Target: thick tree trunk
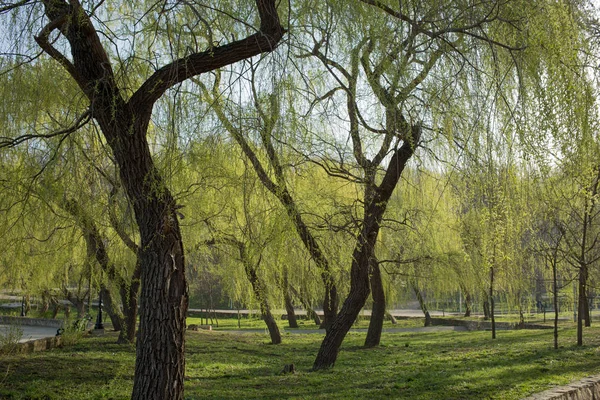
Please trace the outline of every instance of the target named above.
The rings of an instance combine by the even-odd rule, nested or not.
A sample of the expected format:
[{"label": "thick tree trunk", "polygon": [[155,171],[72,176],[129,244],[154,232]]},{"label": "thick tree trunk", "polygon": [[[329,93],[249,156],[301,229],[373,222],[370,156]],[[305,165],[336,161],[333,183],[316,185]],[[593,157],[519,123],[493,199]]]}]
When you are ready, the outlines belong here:
[{"label": "thick tree trunk", "polygon": [[[153,162],[146,134],[154,105],[169,88],[192,77],[274,49],[285,32],[280,23],[274,0],[257,0],[256,5],[260,19],[260,30],[243,39],[213,47],[208,51],[190,54],[157,69],[126,101],[119,87],[109,58],[90,17],[78,1],[42,0],[49,22],[35,39],[42,49],[60,63],[76,82],[90,102],[88,114],[97,121],[113,153],[125,191],[133,207],[140,234],[141,287],[140,302],[140,320],[132,398],[143,400],[162,399],[183,400],[185,337],[185,321],[188,304],[188,296],[182,239],[176,212],[177,205]],[[56,29],[69,41],[71,56],[66,56],[50,44],[49,38]]]},{"label": "thick tree trunk", "polygon": [[333,367],[337,358],[338,352],[343,340],[355,321],[367,298],[370,292],[368,278],[368,273],[366,268],[361,269],[358,262],[354,261],[352,264],[352,271],[351,273],[354,278],[351,283],[351,287],[350,292],[336,318],[331,325],[321,345],[312,369],[317,370],[325,369]]},{"label": "thick tree trunk", "polygon": [[371,294],[373,301],[372,312],[364,347],[374,347],[379,345],[386,311],[386,306],[384,289],[382,281],[380,269],[376,259],[372,259],[370,280],[371,286]]}]

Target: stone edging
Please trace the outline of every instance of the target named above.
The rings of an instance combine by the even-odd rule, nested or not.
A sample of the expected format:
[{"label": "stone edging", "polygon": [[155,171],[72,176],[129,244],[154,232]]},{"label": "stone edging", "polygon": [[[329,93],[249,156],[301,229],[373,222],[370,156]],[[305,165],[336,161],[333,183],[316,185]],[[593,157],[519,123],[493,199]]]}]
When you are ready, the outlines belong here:
[{"label": "stone edging", "polygon": [[0,324],[13,325],[42,326],[50,327],[59,328],[63,327],[64,320],[49,319],[39,318],[17,317],[13,316],[6,316],[0,315]]},{"label": "stone edging", "polygon": [[600,375],[594,375],[568,385],[558,387],[541,392],[528,397],[522,400],[593,400],[600,399]]},{"label": "stone edging", "polygon": [[62,343],[62,339],[59,335],[54,337],[51,337],[39,339],[17,344],[16,349],[17,353],[29,353],[48,350],[56,347],[60,347]]}]

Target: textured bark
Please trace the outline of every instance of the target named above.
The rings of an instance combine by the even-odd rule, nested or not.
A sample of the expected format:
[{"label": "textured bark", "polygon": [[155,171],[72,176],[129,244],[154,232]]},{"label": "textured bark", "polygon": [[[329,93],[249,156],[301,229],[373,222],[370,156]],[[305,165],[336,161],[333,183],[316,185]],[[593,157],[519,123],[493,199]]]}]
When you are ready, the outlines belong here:
[{"label": "textured bark", "polygon": [[372,261],[370,278],[371,288],[371,294],[373,301],[372,311],[369,325],[364,345],[366,347],[374,347],[380,344],[381,335],[386,312],[386,308],[385,295],[381,276],[381,272],[377,262],[374,258]]},{"label": "textured bark", "polygon": [[[188,296],[182,240],[176,212],[177,205],[154,164],[146,136],[154,104],[170,87],[192,77],[261,53],[272,51],[285,32],[280,24],[274,0],[256,0],[261,22],[260,31],[244,39],[214,47],[202,53],[193,53],[164,66],[151,75],[127,101],[121,94],[109,59],[91,20],[77,0],[42,0],[46,15],[50,21],[35,39],[42,49],[61,64],[77,83],[90,102],[89,112],[97,122],[113,153],[124,189],[133,207],[141,238],[140,255],[141,266],[140,321],[132,399],[183,399],[185,318],[188,304]],[[49,43],[49,34],[58,29],[70,44],[71,56],[67,58]]]}]

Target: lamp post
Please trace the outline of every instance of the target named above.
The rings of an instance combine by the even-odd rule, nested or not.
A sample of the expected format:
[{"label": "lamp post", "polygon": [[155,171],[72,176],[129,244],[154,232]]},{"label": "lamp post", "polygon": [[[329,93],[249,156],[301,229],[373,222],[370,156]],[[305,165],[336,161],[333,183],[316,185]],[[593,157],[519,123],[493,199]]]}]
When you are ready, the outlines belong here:
[{"label": "lamp post", "polygon": [[99,330],[103,330],[104,328],[102,321],[102,292],[100,289],[99,294],[99,296],[98,311],[96,323],[94,329]]}]

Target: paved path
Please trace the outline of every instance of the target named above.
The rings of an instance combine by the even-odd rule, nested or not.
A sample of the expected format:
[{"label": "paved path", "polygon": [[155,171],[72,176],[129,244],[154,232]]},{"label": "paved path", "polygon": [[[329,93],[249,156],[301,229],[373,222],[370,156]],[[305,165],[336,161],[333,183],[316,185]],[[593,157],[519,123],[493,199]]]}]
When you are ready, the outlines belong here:
[{"label": "paved path", "polygon": [[[34,326],[22,325],[17,327],[22,330],[23,333],[19,342],[22,343],[27,341],[40,339],[48,337],[52,337],[56,335],[57,329],[52,327]],[[0,325],[0,336],[4,336],[11,331],[11,325]]]},{"label": "paved path", "polygon": [[[391,333],[414,332],[436,332],[459,331],[467,331],[467,328],[462,326],[431,326],[429,327],[401,328],[384,328],[382,332]],[[325,334],[325,329],[284,329],[283,332],[293,334]],[[262,329],[232,330],[219,330],[218,328],[213,331],[241,334],[248,333],[264,333],[268,330],[266,328]],[[368,329],[366,328],[358,328],[356,329],[351,329],[350,332],[362,332],[366,333]]]}]

